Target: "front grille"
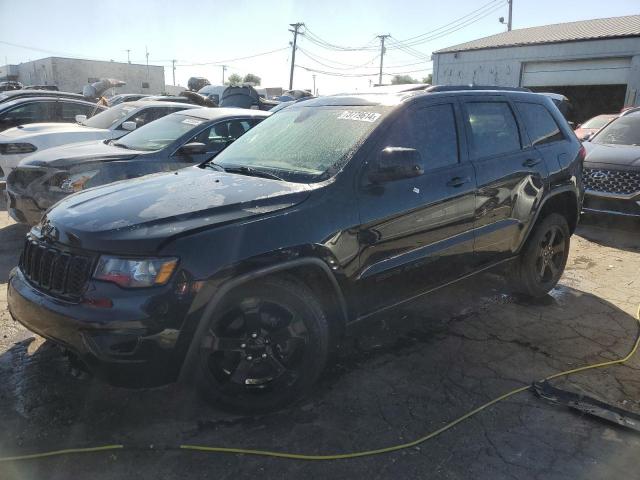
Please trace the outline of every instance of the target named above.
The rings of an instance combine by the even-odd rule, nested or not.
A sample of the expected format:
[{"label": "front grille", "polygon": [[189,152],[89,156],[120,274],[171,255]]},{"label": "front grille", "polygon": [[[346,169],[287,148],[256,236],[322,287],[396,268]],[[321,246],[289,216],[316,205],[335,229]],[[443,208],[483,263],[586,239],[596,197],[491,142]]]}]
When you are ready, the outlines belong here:
[{"label": "front grille", "polygon": [[14,187],[22,189],[26,188],[30,184],[34,181],[43,176],[45,172],[41,170],[27,169],[15,169],[8,175],[7,181]]},{"label": "front grille", "polygon": [[93,261],[91,257],[68,253],[51,246],[28,237],[20,259],[20,269],[30,282],[41,290],[61,297],[76,298],[80,296],[89,278]]},{"label": "front grille", "polygon": [[583,177],[586,190],[615,194],[626,195],[640,193],[640,170],[635,171],[629,170],[615,170],[588,168],[584,168]]}]

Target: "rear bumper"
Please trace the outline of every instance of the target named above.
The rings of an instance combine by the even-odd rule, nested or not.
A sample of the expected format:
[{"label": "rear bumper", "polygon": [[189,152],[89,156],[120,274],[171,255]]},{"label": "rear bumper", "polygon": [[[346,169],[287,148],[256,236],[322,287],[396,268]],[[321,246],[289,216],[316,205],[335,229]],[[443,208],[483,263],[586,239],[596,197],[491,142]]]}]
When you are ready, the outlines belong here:
[{"label": "rear bumper", "polygon": [[629,195],[621,195],[611,194],[590,190],[586,190],[583,205],[583,211],[586,213],[591,213],[612,215],[632,217],[640,217],[640,193]]},{"label": "rear bumper", "polygon": [[[176,380],[183,357],[176,348],[179,330],[157,326],[163,322],[149,318],[147,311],[149,296],[130,296],[120,301],[114,300],[111,308],[99,308],[86,303],[72,303],[49,296],[31,286],[18,267],[10,272],[7,298],[11,317],[30,330],[71,351],[97,376],[114,385],[130,387],[146,387],[166,384]],[[107,289],[115,287],[110,284]]]}]

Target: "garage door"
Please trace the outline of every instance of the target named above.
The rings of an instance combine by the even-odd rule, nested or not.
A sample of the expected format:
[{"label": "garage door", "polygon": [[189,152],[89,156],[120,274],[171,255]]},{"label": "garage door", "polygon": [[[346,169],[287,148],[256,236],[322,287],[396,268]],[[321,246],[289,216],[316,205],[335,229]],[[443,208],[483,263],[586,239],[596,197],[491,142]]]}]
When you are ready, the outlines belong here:
[{"label": "garage door", "polygon": [[627,84],[630,73],[631,58],[622,58],[552,62],[532,62],[524,64],[522,86],[540,86],[600,85]]}]

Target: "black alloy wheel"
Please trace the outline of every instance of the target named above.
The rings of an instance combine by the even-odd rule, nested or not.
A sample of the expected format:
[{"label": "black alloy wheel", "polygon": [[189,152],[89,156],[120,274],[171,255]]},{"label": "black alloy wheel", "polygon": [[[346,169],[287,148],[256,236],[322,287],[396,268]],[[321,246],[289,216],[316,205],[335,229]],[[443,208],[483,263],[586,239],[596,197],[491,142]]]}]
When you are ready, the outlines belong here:
[{"label": "black alloy wheel", "polygon": [[250,412],[267,411],[283,406],[304,393],[315,380],[325,365],[328,351],[328,329],[323,310],[314,296],[305,286],[284,279],[270,279],[232,292],[225,300],[200,343],[199,383],[208,398],[215,403],[230,409]]},{"label": "black alloy wheel", "polygon": [[527,241],[513,267],[512,278],[515,291],[530,297],[541,297],[545,295],[555,287],[562,275],[567,261],[570,245],[570,230],[565,217],[557,213],[551,213],[539,221],[531,232]]}]

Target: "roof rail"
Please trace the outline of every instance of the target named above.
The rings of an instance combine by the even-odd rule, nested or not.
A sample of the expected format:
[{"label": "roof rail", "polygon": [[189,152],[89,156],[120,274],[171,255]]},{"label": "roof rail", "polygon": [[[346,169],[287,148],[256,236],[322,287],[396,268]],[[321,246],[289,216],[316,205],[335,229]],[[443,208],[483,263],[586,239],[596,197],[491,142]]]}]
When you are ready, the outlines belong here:
[{"label": "roof rail", "polygon": [[426,89],[427,92],[434,92],[432,93],[441,92],[455,91],[466,90],[493,90],[508,91],[531,92],[531,90],[527,88],[523,87],[511,87],[495,86],[475,85],[434,85]]}]

